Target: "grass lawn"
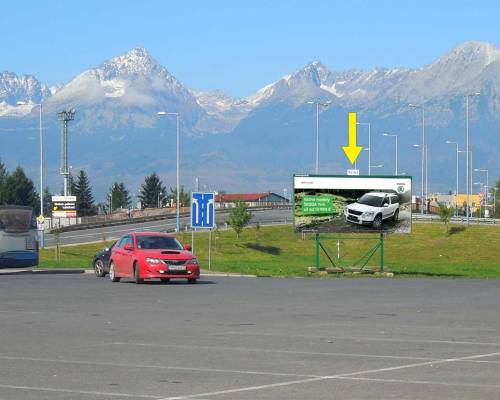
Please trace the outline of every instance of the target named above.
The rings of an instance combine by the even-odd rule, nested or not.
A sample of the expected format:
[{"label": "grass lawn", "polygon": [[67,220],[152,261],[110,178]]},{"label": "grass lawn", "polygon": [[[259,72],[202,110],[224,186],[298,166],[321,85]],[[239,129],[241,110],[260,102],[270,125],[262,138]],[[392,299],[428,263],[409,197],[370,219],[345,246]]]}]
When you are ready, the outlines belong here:
[{"label": "grass lawn", "polygon": [[[492,226],[472,226],[465,229],[461,226],[451,226],[452,234],[446,234],[444,224],[413,224],[413,233],[409,235],[388,235],[385,241],[385,270],[394,272],[399,276],[424,276],[500,278],[500,227]],[[233,230],[214,232],[212,236],[212,270],[223,272],[234,272],[264,276],[308,276],[307,268],[315,264],[315,243],[313,235],[308,235],[304,238],[294,232],[292,226],[278,226],[274,227],[249,228],[244,230],[238,240]],[[110,243],[104,243],[61,247],[62,261],[54,261],[54,249],[44,249],[41,254],[40,268],[55,267],[73,267],[77,268],[90,267],[93,254]],[[340,254],[348,265],[356,260],[378,240],[378,235],[373,235],[373,240],[348,240],[356,235],[344,235],[340,245]],[[195,251],[204,270],[208,269],[208,233],[197,232],[195,238]],[[337,239],[324,235],[322,242],[333,258],[337,256]],[[186,244],[191,243],[191,234],[180,234],[179,239]],[[379,266],[379,258],[378,251],[368,265]],[[323,253],[320,265],[327,267],[331,265]]]}]

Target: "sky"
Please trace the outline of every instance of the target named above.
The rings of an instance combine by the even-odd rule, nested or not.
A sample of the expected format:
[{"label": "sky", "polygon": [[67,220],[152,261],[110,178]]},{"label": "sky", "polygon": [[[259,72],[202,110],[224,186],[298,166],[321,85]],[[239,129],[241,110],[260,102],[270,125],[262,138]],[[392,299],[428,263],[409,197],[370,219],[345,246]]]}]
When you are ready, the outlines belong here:
[{"label": "sky", "polygon": [[20,2],[4,0],[0,7],[0,23],[2,34],[0,49],[0,71],[6,70],[20,74],[31,74],[50,85],[66,83],[78,74],[134,47],[146,47],[152,55],[186,86],[199,90],[222,90],[233,97],[245,96],[314,60],[319,60],[331,69],[386,67],[420,67],[431,62],[463,41],[476,40],[500,44],[500,3],[496,1],[384,1],[334,0],[295,1],[258,1],[189,1],[147,0],[141,1],[113,0],[57,1],[53,0]]}]

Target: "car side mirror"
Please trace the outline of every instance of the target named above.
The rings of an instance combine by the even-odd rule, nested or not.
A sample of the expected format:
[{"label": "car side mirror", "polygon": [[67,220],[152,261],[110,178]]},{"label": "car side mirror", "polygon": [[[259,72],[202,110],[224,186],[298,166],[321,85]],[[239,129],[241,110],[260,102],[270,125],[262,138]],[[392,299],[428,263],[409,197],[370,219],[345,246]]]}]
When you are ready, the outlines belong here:
[{"label": "car side mirror", "polygon": [[386,203],[382,206],[385,207],[389,207],[389,204]]},{"label": "car side mirror", "polygon": [[192,246],[190,245],[185,245],[184,248],[185,250],[190,251],[192,250]]},{"label": "car side mirror", "polygon": [[134,249],[133,245],[129,243],[128,243],[124,245],[124,250],[129,251],[133,251]]}]

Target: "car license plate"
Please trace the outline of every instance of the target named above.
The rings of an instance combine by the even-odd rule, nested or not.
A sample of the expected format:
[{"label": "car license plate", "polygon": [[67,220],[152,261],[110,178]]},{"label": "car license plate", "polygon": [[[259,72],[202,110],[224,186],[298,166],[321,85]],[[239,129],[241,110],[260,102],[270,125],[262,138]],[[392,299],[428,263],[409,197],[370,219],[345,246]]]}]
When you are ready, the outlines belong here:
[{"label": "car license plate", "polygon": [[186,267],[184,266],[180,266],[170,265],[169,268],[170,271],[185,271],[186,269]]}]

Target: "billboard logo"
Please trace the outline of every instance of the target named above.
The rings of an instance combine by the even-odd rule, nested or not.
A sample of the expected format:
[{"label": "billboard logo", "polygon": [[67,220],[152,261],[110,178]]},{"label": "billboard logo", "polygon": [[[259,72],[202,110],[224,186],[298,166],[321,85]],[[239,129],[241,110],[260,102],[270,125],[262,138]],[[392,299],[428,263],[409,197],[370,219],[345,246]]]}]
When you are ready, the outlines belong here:
[{"label": "billboard logo", "polygon": [[211,192],[209,193],[192,193],[191,200],[191,226],[194,228],[214,228],[215,200],[215,194]]}]

